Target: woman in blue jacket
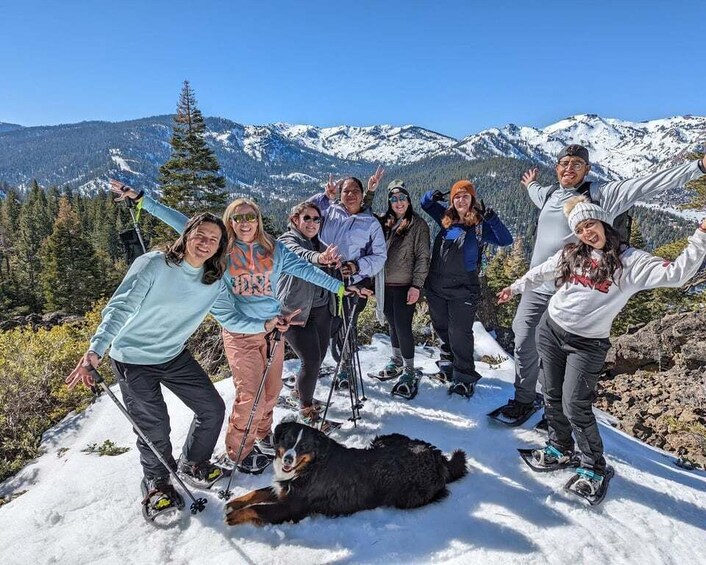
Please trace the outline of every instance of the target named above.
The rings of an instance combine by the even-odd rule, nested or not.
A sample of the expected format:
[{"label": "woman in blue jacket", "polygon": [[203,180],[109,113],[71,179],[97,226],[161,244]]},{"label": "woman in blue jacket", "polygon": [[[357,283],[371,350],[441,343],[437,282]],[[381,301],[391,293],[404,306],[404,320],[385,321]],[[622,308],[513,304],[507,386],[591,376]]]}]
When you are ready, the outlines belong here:
[{"label": "woman in blue jacket", "polygon": [[510,245],[514,239],[494,211],[478,201],[475,186],[469,180],[460,180],[453,185],[450,192],[450,204],[447,208],[439,201],[444,198],[440,191],[430,191],[424,194],[421,200],[421,206],[436,222],[441,229],[434,242],[429,273],[426,280],[425,289],[433,326],[441,341],[441,359],[438,366],[452,382],[449,392],[469,397],[473,395],[475,384],[482,376],[475,371],[473,352],[473,325],[480,298],[480,287],[477,268],[479,263],[479,241],[501,246]]}]

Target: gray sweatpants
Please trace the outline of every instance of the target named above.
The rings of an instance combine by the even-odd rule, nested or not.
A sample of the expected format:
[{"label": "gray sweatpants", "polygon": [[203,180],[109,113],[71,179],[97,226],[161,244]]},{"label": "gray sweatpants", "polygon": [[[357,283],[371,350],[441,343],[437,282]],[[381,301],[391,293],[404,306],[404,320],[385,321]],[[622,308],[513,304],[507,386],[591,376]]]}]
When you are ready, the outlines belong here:
[{"label": "gray sweatpants", "polygon": [[540,361],[539,375],[545,399],[545,411],[549,432],[549,443],[563,452],[574,450],[574,437],[581,453],[581,466],[603,474],[606,464],[603,454],[603,445],[592,407],[595,386],[601,373],[610,344],[609,338],[585,338],[566,331],[553,322],[549,315],[545,314],[538,325],[536,338]]},{"label": "gray sweatpants", "polygon": [[[170,439],[170,422],[166,404],[163,398],[160,383],[169,389],[195,413],[182,452],[184,459],[191,462],[199,463],[210,459],[219,436],[225,413],[225,403],[200,365],[195,361],[188,350],[184,350],[180,355],[166,363],[155,365],[142,365],[123,363],[111,359],[128,413],[173,469],[176,470]],[[168,472],[144,441],[138,435],[137,444],[144,475],[148,479],[167,476]]]},{"label": "gray sweatpants", "polygon": [[515,337],[515,401],[531,404],[535,400],[539,368],[539,359],[535,339],[536,328],[547,308],[551,295],[538,293],[531,291],[526,291],[522,296],[512,326]]}]

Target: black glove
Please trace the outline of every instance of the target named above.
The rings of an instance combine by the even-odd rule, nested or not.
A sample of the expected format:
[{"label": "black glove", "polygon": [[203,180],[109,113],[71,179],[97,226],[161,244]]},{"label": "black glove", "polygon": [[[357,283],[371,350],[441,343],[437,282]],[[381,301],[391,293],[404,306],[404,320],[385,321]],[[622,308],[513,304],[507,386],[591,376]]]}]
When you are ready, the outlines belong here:
[{"label": "black glove", "polygon": [[486,208],[483,200],[480,200],[475,204],[474,209],[476,211],[483,221],[488,221],[497,216],[496,212],[491,208]]},{"label": "black glove", "polygon": [[432,200],[436,202],[443,201],[448,193],[444,193],[439,190],[435,190],[432,194]]}]

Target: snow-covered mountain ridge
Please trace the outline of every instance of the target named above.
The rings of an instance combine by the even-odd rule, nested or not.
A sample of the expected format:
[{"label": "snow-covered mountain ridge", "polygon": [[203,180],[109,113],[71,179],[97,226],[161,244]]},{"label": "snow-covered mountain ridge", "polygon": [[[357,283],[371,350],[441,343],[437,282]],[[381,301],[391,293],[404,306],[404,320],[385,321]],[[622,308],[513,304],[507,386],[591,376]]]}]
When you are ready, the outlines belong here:
[{"label": "snow-covered mountain ridge", "polygon": [[[233,188],[282,187],[282,179],[286,179],[290,196],[306,190],[329,175],[354,174],[364,176],[379,163],[391,170],[436,157],[470,160],[499,156],[519,158],[534,163],[552,164],[561,147],[570,143],[581,143],[589,148],[594,165],[593,172],[599,178],[627,178],[664,168],[684,159],[685,155],[706,146],[706,117],[686,115],[642,122],[633,122],[581,113],[541,128],[511,124],[478,132],[459,140],[415,125],[397,126],[387,125],[322,127],[276,123],[265,125],[243,125],[224,118],[207,118],[208,139],[218,158],[229,186]],[[26,187],[34,178],[44,186],[69,184],[90,189],[100,179],[116,174],[128,181],[155,187],[159,167],[170,155],[171,116],[159,116],[124,122],[85,122],[55,126],[26,127],[0,123],[0,182]]]}]

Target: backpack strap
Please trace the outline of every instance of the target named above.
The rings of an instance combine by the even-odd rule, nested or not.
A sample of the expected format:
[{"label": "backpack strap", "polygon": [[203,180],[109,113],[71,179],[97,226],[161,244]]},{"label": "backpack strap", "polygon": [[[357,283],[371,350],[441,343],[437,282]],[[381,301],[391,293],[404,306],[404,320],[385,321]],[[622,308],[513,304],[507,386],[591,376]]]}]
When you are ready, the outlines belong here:
[{"label": "backpack strap", "polygon": [[590,203],[595,203],[591,197],[590,193],[591,181],[585,181],[576,189],[579,194],[580,195],[588,197]]}]

